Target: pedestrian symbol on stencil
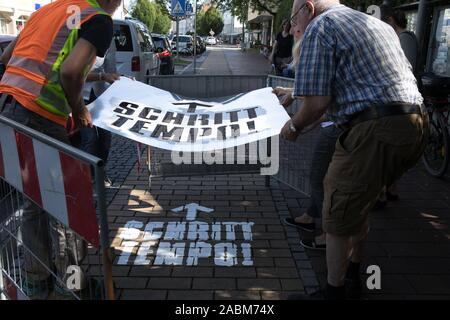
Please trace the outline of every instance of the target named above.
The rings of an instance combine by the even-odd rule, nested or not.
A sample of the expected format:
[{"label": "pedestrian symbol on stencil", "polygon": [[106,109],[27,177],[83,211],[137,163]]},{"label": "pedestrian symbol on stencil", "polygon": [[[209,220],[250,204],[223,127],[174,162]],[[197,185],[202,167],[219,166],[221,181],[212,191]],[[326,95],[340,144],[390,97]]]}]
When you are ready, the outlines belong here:
[{"label": "pedestrian symbol on stencil", "polygon": [[188,221],[192,221],[196,220],[197,214],[198,212],[211,213],[215,211],[211,208],[207,208],[195,203],[192,203],[187,205],[176,208],[171,210],[172,212],[179,213],[184,211],[187,210],[186,220]]}]

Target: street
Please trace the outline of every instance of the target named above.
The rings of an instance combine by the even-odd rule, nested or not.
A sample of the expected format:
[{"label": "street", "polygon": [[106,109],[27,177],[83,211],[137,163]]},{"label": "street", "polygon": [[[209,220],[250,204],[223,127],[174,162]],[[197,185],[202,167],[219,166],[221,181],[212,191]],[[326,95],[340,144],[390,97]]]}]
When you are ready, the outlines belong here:
[{"label": "street", "polygon": [[[216,46],[208,46],[206,52],[202,55],[198,55],[197,68],[197,74],[202,75],[264,75],[269,73],[271,68],[269,63],[256,49],[252,49],[248,52],[242,53],[241,49],[236,46],[224,45]],[[178,68],[176,74],[193,74],[193,64],[186,67]],[[193,61],[193,57],[185,58],[183,57],[184,60]]]}]

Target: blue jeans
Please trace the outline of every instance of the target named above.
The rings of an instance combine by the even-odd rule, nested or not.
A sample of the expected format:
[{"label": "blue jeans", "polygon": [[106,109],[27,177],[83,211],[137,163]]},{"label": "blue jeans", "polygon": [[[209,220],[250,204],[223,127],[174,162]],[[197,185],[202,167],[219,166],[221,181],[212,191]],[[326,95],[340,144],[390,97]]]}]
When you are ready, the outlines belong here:
[{"label": "blue jeans", "polygon": [[324,187],[323,182],[333,155],[334,154],[336,142],[342,131],[333,125],[331,126],[320,129],[319,137],[314,150],[311,169],[311,204],[308,210],[308,215],[316,218],[321,217],[324,197]]}]

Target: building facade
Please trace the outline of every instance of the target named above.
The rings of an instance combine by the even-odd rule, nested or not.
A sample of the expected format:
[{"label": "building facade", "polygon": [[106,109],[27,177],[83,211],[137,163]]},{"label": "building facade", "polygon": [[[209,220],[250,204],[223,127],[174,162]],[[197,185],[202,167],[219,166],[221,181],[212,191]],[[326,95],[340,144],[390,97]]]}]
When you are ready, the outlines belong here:
[{"label": "building facade", "polygon": [[51,2],[51,0],[0,0],[0,34],[13,35],[18,35],[25,25],[32,13],[41,7]]}]

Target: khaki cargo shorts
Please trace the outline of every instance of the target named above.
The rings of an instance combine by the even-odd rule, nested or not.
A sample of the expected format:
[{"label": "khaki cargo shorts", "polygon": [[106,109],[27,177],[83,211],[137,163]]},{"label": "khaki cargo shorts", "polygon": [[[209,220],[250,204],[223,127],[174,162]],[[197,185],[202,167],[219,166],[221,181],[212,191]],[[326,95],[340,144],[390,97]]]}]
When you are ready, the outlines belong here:
[{"label": "khaki cargo shorts", "polygon": [[385,117],[361,123],[344,132],[339,138],[336,144],[336,149],[329,167],[324,183],[323,229],[327,233],[342,236],[352,236],[358,234],[366,221],[370,211],[375,204],[383,188],[390,185],[401,177],[404,173],[415,165],[422,155],[427,137],[428,127],[427,117],[415,114]]}]

